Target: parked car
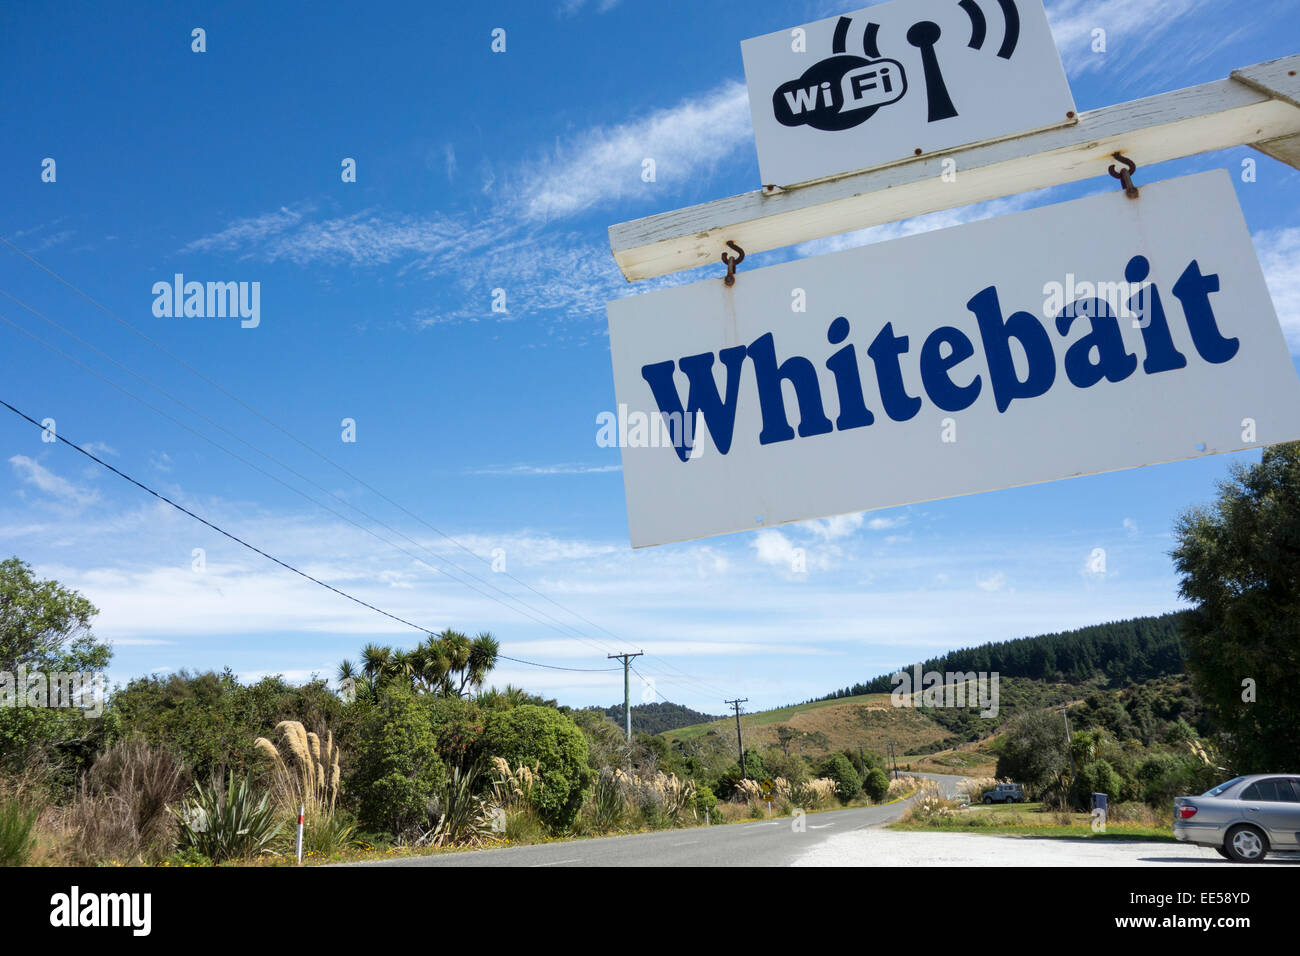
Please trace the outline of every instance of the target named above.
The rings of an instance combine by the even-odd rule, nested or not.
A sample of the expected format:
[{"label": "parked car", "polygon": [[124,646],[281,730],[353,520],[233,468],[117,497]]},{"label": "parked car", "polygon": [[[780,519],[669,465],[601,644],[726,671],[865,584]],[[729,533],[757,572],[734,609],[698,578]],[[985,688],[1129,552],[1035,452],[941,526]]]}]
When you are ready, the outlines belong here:
[{"label": "parked car", "polygon": [[985,792],[981,801],[986,804],[999,803],[1025,803],[1025,796],[1022,785],[1017,783],[1003,783],[990,790]]},{"label": "parked car", "polygon": [[1177,797],[1174,802],[1173,833],[1178,840],[1214,848],[1220,855],[1235,862],[1250,863],[1262,861],[1271,850],[1300,850],[1300,775],[1258,774],[1238,777],[1221,784],[1199,796]]}]

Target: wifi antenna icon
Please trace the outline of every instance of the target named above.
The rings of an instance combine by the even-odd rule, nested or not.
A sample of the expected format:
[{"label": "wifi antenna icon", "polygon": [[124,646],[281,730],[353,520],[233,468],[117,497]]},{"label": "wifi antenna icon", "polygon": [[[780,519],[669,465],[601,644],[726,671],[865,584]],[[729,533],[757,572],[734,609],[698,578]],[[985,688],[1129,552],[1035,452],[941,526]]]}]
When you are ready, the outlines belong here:
[{"label": "wifi antenna icon", "polygon": [[[927,96],[928,122],[935,122],[955,117],[959,115],[948,91],[935,48],[942,34],[940,26],[932,21],[924,20],[915,24],[907,31],[906,38],[909,44],[917,48],[921,56]],[[1018,44],[1020,32],[1020,15],[1015,0],[997,0],[1005,25],[1002,42],[997,52],[999,58],[1010,60]],[[968,49],[983,50],[988,33],[988,21],[983,11],[975,0],[960,0],[958,5],[968,16],[971,26]]]},{"label": "wifi antenna icon", "polygon": [[[848,130],[867,121],[881,109],[901,100],[909,90],[903,63],[883,56],[880,48],[881,24],[868,21],[861,35],[863,56],[848,52],[853,19],[844,15],[837,20],[833,34],[831,55],[808,68],[799,78],[781,84],[772,95],[773,115],[780,124],[788,127],[807,126],[824,131]],[[959,116],[947,87],[936,48],[943,33],[940,25],[928,19],[915,22],[905,33],[906,42],[920,51],[930,123]],[[1021,31],[1020,13],[1015,0],[997,0],[1005,26],[997,56],[1008,61],[1016,51]],[[970,21],[969,49],[982,50],[989,36],[989,21],[977,0],[959,0],[958,4]]]}]

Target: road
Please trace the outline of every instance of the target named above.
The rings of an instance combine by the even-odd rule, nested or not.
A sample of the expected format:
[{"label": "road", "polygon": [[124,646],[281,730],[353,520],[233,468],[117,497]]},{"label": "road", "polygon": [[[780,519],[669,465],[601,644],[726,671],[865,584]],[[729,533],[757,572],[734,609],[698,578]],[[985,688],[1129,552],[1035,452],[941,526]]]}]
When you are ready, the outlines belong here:
[{"label": "road", "polygon": [[[810,814],[802,818],[803,831],[796,830],[792,818],[785,818],[621,836],[574,840],[549,844],[440,854],[352,864],[356,866],[503,866],[526,867],[587,866],[790,866],[834,835],[882,825],[900,818],[908,806],[908,800],[891,804]],[[960,777],[925,774],[951,796]]]}]

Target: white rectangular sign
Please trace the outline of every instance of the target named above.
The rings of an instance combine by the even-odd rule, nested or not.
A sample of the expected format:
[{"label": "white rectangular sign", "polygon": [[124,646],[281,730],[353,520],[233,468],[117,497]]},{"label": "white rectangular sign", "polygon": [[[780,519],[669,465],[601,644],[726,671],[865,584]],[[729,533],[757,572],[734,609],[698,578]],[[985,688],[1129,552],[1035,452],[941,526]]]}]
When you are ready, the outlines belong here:
[{"label": "white rectangular sign", "polygon": [[895,0],[742,42],[742,50],[762,183],[785,186],[886,164],[908,157],[1073,122],[1075,107],[1041,0]]},{"label": "white rectangular sign", "polygon": [[1117,188],[1103,195],[738,274],[732,289],[717,278],[609,302],[608,315],[618,410],[604,437],[620,443],[632,545],[638,547],[1232,451],[1300,438],[1300,387],[1229,176],[1219,170],[1143,187],[1136,201]]}]

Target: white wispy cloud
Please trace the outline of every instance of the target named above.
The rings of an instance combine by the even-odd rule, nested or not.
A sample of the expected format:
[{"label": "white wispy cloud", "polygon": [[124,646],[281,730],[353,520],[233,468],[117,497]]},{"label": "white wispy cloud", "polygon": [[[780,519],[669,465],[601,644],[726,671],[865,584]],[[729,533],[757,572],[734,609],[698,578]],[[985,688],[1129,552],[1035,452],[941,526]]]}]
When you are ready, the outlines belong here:
[{"label": "white wispy cloud", "polygon": [[781,531],[766,529],[753,534],[752,543],[756,558],[760,563],[790,569],[794,566],[799,550],[793,542]]},{"label": "white wispy cloud", "polygon": [[66,504],[80,507],[97,501],[99,497],[98,493],[92,489],[85,489],[51,471],[35,460],[23,455],[15,455],[8,459],[15,475],[24,483]]},{"label": "white wispy cloud", "polygon": [[[513,177],[522,184],[514,203],[528,219],[544,221],[572,215],[635,193],[653,196],[652,190],[687,186],[692,179],[712,172],[721,161],[749,142],[752,134],[745,86],[730,80],[718,88],[631,122],[588,129],[541,160],[525,163]],[[643,163],[648,159],[654,162],[655,181],[649,184],[642,179]]]},{"label": "white wispy cloud", "polygon": [[621,0],[562,0],[557,12],[560,16],[567,17],[575,16],[586,8],[594,9],[595,13],[603,14],[619,6]]},{"label": "white wispy cloud", "polygon": [[274,237],[282,236],[303,220],[313,209],[309,205],[295,211],[283,206],[277,211],[256,216],[237,219],[218,232],[195,240],[182,247],[182,252],[237,251],[261,244]]},{"label": "white wispy cloud", "polygon": [[574,463],[540,465],[534,464],[520,464],[508,466],[492,466],[470,470],[468,474],[488,476],[544,476],[598,474],[621,471],[621,466],[617,464],[593,465]]},{"label": "white wispy cloud", "polygon": [[1040,190],[915,217],[799,244],[795,249],[797,256],[804,257],[820,255],[887,241],[1020,211],[1041,203],[1049,190]]},{"label": "white wispy cloud", "polygon": [[1256,250],[1288,344],[1293,354],[1300,354],[1300,227],[1288,227],[1257,232],[1253,237]]},{"label": "white wispy cloud", "polygon": [[[311,514],[272,514],[243,502],[179,495],[187,505],[320,579],[422,627],[493,631],[509,656],[564,666],[597,667],[624,644],[641,648],[707,679],[760,687],[772,672],[772,706],[837,686],[846,668],[862,679],[933,651],[1167,609],[1148,582],[1106,582],[1105,605],[1078,575],[1081,542],[1020,547],[1004,541],[953,538],[942,552],[904,551],[864,573],[877,545],[865,518],[859,531],[828,543],[814,526],[791,525],[753,535],[633,552],[621,538],[447,528],[472,555],[423,527],[405,528],[424,564],[346,524]],[[116,663],[126,677],[162,666],[232,666],[235,670],[328,675],[368,639],[411,647],[421,634],[276,567],[158,503],[122,508],[102,502],[73,515],[56,509],[0,508],[0,537],[46,576],[81,591],[101,610],[95,633],[118,644]],[[575,705],[618,697],[622,674],[569,674],[504,663],[491,680],[550,690]],[[646,661],[646,675],[663,674],[659,689],[667,698],[701,708],[700,691],[675,685],[661,663]],[[499,553],[507,571],[587,620],[581,620],[486,565]],[[531,617],[491,599],[495,585],[533,606]],[[791,561],[802,546],[809,574],[792,573]],[[206,548],[206,570],[192,569],[191,549]],[[547,614],[577,629],[552,627]]]},{"label": "white wispy cloud", "polygon": [[[1048,0],[1047,10],[1054,37],[1068,71],[1078,74],[1102,70],[1112,71],[1115,84],[1124,85],[1136,78],[1137,73],[1130,68],[1154,47],[1163,52],[1168,50],[1168,32],[1188,25],[1188,16],[1205,0]],[[1094,52],[1095,30],[1104,30],[1105,52]],[[1180,56],[1193,54],[1196,45],[1179,43]],[[1169,61],[1165,55],[1156,58],[1159,70],[1167,70]]]}]

